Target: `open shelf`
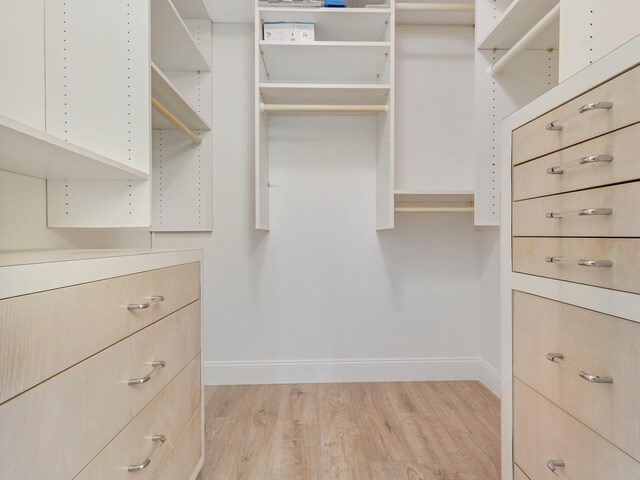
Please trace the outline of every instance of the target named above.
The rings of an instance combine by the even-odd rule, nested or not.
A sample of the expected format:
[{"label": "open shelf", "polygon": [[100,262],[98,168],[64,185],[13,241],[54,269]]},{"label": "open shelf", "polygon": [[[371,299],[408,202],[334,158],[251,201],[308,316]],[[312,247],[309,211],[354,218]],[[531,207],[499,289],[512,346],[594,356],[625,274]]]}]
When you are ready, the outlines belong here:
[{"label": "open shelf", "polygon": [[[396,25],[431,25],[454,26],[466,26],[473,27],[475,24],[475,12],[472,10],[468,11],[408,10],[403,9],[403,4],[410,3],[424,3],[426,2],[415,0],[410,0],[407,2],[396,2]],[[456,5],[462,5],[473,4],[473,2],[467,1],[462,2],[446,2]]]},{"label": "open shelf", "polygon": [[262,97],[262,102],[266,104],[295,104],[334,105],[388,105],[390,86],[378,84],[346,84],[338,85],[316,84],[271,84],[260,84],[260,90]]},{"label": "open shelf", "polygon": [[316,40],[347,41],[382,41],[388,39],[389,25],[392,11],[388,8],[375,9],[371,8],[292,8],[264,7],[259,9],[260,17],[263,22],[306,22],[315,24],[315,36]]},{"label": "open shelf", "polygon": [[395,199],[394,204],[397,213],[473,213],[474,209],[474,192],[470,191],[445,191],[441,192],[395,191]]},{"label": "open shelf", "polygon": [[117,161],[103,156],[8,118],[0,115],[0,169],[25,175],[46,179],[110,179],[145,180],[149,178],[148,174]]},{"label": "open shelf", "polygon": [[209,14],[204,4],[203,0],[173,0],[173,3],[181,18],[184,19],[204,19],[209,20],[210,18]]},{"label": "open shelf", "polygon": [[170,0],[152,0],[151,5],[151,58],[162,71],[203,71],[207,72],[211,70],[210,66],[196,44],[187,27],[174,6]]},{"label": "open shelf", "polygon": [[260,82],[289,83],[353,83],[362,84],[379,83],[385,81],[388,74],[388,64],[391,47],[389,42],[337,42],[285,43],[260,41],[260,47],[263,62]]},{"label": "open shelf", "polygon": [[[478,42],[477,49],[510,49],[548,13],[558,4],[558,0],[514,0],[490,31]],[[545,49],[550,48],[559,48],[559,24],[557,20],[545,31],[540,34],[531,44],[529,48]]]},{"label": "open shelf", "polygon": [[[195,109],[188,100],[184,98],[174,85],[159,69],[152,61],[151,66],[151,74],[152,96],[165,106],[168,110],[188,127],[194,130],[210,130],[210,126]],[[154,110],[152,117],[152,129],[176,129],[176,127],[164,117]]]}]

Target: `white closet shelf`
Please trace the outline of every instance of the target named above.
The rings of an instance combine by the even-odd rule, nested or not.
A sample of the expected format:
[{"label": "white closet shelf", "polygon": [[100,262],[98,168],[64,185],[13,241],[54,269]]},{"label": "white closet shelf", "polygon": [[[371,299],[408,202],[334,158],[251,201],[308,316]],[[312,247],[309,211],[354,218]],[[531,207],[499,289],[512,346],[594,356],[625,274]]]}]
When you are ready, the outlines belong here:
[{"label": "white closet shelf", "polygon": [[379,83],[384,81],[388,71],[388,64],[391,47],[389,42],[344,42],[338,41],[328,42],[292,43],[268,42],[261,41],[259,45],[263,62],[263,70],[261,77],[263,83],[295,83],[362,84]]},{"label": "white closet shelf", "polygon": [[173,3],[181,18],[186,19],[203,19],[210,20],[210,16],[205,5],[204,4],[203,0],[173,0]]},{"label": "white closet shelf", "polygon": [[338,41],[342,40],[361,41],[379,41],[388,38],[389,24],[391,16],[391,8],[376,9],[368,8],[289,8],[264,7],[259,9],[261,22],[306,22],[315,24],[315,38]]},{"label": "white closet shelf", "polygon": [[[490,31],[477,44],[477,49],[510,49],[548,13],[557,5],[559,0],[514,0]],[[544,49],[559,47],[559,22],[555,21],[546,31],[542,33],[530,44],[529,48]]]},{"label": "white closet shelf", "polygon": [[[177,89],[173,83],[168,79],[156,65],[152,61],[151,66],[151,74],[152,96],[165,106],[171,113],[191,129],[196,130],[210,130],[210,125],[202,117],[191,104]],[[154,110],[152,118],[152,129],[163,129],[174,130],[177,128],[164,117]]]},{"label": "white closet shelf", "polygon": [[149,178],[149,174],[119,162],[65,141],[34,128],[0,115],[0,169],[12,172],[45,179],[108,179],[145,180]]},{"label": "white closet shelf", "polygon": [[212,69],[195,42],[188,29],[175,7],[170,0],[152,0],[151,5],[151,58],[162,71],[203,71],[207,72]]},{"label": "white closet shelf", "polygon": [[474,192],[470,191],[403,191],[399,190],[395,192],[395,209],[397,213],[473,213],[474,209]]},{"label": "white closet shelf", "polygon": [[274,84],[264,83],[259,86],[262,97],[262,102],[267,105],[272,104],[289,104],[296,105],[303,104],[326,105],[388,105],[390,85],[374,84],[346,84],[338,85],[316,84]]},{"label": "white closet shelf", "polygon": [[[430,3],[411,1],[413,2],[396,2],[396,24],[401,26],[406,25],[451,26],[468,26],[473,27],[475,23],[474,2],[447,2],[447,4],[431,2]],[[446,9],[448,5],[451,9]]]}]

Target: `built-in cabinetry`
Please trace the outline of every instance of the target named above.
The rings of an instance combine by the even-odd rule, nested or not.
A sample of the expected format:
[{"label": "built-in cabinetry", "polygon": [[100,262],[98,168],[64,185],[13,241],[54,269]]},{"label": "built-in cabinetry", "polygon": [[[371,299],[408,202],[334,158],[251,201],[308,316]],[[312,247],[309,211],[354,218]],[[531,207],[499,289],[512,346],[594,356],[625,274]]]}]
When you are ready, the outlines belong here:
[{"label": "built-in cabinetry", "polygon": [[561,477],[594,480],[605,478],[634,479],[640,477],[640,422],[637,401],[640,391],[637,372],[640,329],[640,306],[638,204],[640,177],[636,166],[638,111],[637,83],[640,70],[640,38],[636,38],[572,77],[503,122],[503,161],[503,289],[502,293],[503,339],[503,470],[505,479],[520,478],[523,473],[532,480]]},{"label": "built-in cabinetry", "polygon": [[127,478],[134,473],[150,478],[194,479],[203,461],[203,425],[201,366],[200,272],[200,251],[89,251],[67,252],[44,251],[0,254],[0,441],[0,479],[105,479]]}]

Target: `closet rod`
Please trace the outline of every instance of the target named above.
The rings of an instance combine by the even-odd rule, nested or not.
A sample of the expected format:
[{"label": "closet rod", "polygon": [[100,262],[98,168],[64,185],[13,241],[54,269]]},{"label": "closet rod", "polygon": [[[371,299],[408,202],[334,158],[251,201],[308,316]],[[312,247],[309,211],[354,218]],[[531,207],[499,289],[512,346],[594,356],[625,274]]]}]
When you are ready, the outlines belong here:
[{"label": "closet rod", "polygon": [[396,3],[396,10],[417,11],[426,11],[449,12],[471,12],[475,11],[475,4],[458,4],[436,3]]},{"label": "closet rod", "polygon": [[202,143],[202,139],[191,130],[165,107],[165,106],[156,99],[152,97],[152,108],[156,111],[171,123],[179,130],[187,136],[194,144],[199,145]]},{"label": "closet rod", "polygon": [[306,112],[329,113],[383,113],[388,111],[387,105],[317,105],[295,104],[267,104],[261,103],[261,111],[269,113],[301,113]]},{"label": "closet rod", "polygon": [[396,213],[409,213],[413,214],[432,213],[473,213],[475,208],[471,206],[469,207],[396,207],[395,210]]},{"label": "closet rod", "polygon": [[558,4],[548,13],[528,32],[497,62],[492,66],[489,67],[489,72],[492,76],[496,76],[504,69],[507,64],[529,45],[532,41],[555,21],[560,16],[560,4]]}]

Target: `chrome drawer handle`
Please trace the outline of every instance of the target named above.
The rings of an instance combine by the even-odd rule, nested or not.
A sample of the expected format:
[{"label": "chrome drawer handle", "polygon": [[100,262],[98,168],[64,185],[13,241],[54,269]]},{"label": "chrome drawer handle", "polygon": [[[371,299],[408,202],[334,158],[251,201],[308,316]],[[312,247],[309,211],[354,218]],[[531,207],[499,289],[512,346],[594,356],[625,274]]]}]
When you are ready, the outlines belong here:
[{"label": "chrome drawer handle", "polygon": [[579,374],[580,377],[589,382],[593,383],[608,384],[612,384],[613,382],[613,378],[611,377],[603,377],[589,374],[583,371],[582,370]]},{"label": "chrome drawer handle", "polygon": [[157,370],[166,366],[166,361],[154,361],[151,363],[153,370],[149,374],[144,377],[136,379],[132,379],[128,380],[128,385],[134,386],[135,385],[140,385],[146,383],[150,380],[153,373]]},{"label": "chrome drawer handle", "polygon": [[547,466],[551,472],[555,472],[556,468],[561,468],[565,467],[565,465],[564,461],[560,460],[550,460],[547,462]]},{"label": "chrome drawer handle", "polygon": [[578,216],[609,216],[613,214],[613,209],[609,208],[588,208],[584,209],[580,209],[576,211],[572,212],[546,212],[545,217],[550,219],[557,218],[564,218],[564,217],[577,215]]},{"label": "chrome drawer handle", "polygon": [[565,357],[563,353],[548,353],[547,352],[546,357],[549,361],[553,362],[557,359],[560,360],[564,360]]},{"label": "chrome drawer handle", "polygon": [[[149,466],[151,462],[151,458],[146,458],[144,462],[140,464],[135,465],[131,465],[127,468],[129,472],[137,472],[141,471],[145,469]],[[155,442],[159,440],[162,444],[166,442],[166,435],[152,435],[151,440]]]},{"label": "chrome drawer handle", "polygon": [[552,174],[559,175],[564,174],[566,168],[573,166],[585,165],[595,163],[611,163],[614,159],[613,155],[604,155],[592,155],[580,158],[575,162],[571,162],[563,166],[557,166],[551,167],[546,170],[547,174]]},{"label": "chrome drawer handle", "polygon": [[[582,106],[578,109],[578,113],[581,114],[590,111],[601,109],[610,110],[613,106],[613,102],[593,102]],[[574,115],[570,115],[562,119],[550,122],[544,127],[548,131],[562,131],[564,126],[558,123],[561,121],[569,118]]]},{"label": "chrome drawer handle", "polygon": [[547,263],[558,263],[564,261],[565,259],[564,257],[554,256],[548,256],[544,258]]},{"label": "chrome drawer handle", "polygon": [[151,305],[163,302],[165,300],[165,296],[157,295],[159,296],[155,296],[147,297],[149,300],[148,302],[140,304],[131,304],[127,306],[128,311],[129,310],[143,310],[149,308]]},{"label": "chrome drawer handle", "polygon": [[578,264],[579,266],[595,268],[609,268],[613,266],[613,262],[609,260],[578,260]]}]

